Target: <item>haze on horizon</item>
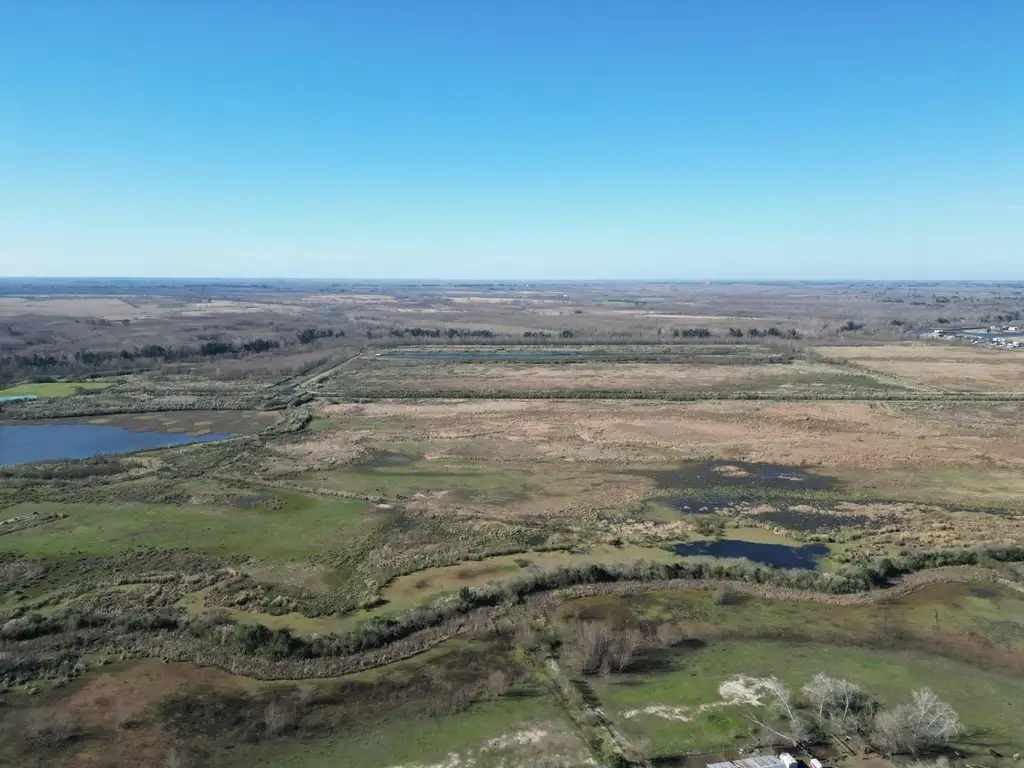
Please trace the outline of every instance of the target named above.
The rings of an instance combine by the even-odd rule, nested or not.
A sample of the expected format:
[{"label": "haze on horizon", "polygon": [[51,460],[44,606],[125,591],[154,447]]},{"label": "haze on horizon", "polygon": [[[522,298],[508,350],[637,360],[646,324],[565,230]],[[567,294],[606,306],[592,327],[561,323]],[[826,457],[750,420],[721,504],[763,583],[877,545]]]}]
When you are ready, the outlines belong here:
[{"label": "haze on horizon", "polygon": [[472,2],[286,3],[49,0],[0,4],[0,275],[85,276],[539,279],[1024,279],[1024,4],[1014,1],[913,3],[726,0],[720,3],[523,1],[497,9]]}]

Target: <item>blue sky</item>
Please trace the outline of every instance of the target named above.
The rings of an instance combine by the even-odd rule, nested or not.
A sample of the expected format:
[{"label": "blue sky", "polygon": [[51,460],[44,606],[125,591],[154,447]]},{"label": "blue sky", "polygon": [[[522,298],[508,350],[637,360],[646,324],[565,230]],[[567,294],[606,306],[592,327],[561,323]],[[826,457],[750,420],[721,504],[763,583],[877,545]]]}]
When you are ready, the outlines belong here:
[{"label": "blue sky", "polygon": [[0,0],[0,274],[439,278],[876,279],[1024,279],[1024,2],[944,0],[703,0],[517,0],[513,2],[286,0]]}]

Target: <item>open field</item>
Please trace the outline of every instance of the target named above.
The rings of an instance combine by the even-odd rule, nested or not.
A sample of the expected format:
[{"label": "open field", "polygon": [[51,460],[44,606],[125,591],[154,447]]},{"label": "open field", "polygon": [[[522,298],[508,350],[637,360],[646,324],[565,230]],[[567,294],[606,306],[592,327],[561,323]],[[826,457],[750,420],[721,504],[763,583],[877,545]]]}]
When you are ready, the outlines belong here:
[{"label": "open field", "polygon": [[[467,768],[557,765],[687,764],[686,753],[767,744],[750,717],[783,729],[757,682],[776,675],[795,693],[819,670],[854,682],[883,709],[927,685],[957,710],[967,730],[955,742],[971,765],[1009,766],[1003,756],[1019,749],[1024,609],[1024,406],[1016,352],[905,341],[943,314],[973,322],[1014,313],[1024,295],[1014,286],[656,285],[169,284],[128,290],[85,281],[65,293],[18,284],[4,296],[6,336],[0,330],[0,385],[44,399],[4,404],[0,429],[36,425],[234,437],[137,453],[3,466],[0,475],[0,763],[31,766],[336,765]],[[582,650],[588,631],[631,653],[591,664]],[[868,713],[855,738],[875,739]]]},{"label": "open field", "polygon": [[[853,681],[883,705],[894,705],[916,686],[927,685],[947,700],[961,702],[968,733],[985,734],[985,744],[1010,752],[1024,737],[1017,709],[1024,679],[1016,651],[1024,642],[1020,631],[1024,602],[1021,595],[980,584],[955,584],[930,587],[878,606],[837,606],[818,603],[735,599],[735,603],[717,607],[704,593],[660,592],[634,598],[586,598],[566,603],[563,615],[615,616],[617,621],[669,621],[681,627],[683,637],[695,638],[673,651],[657,653],[637,664],[637,671],[594,681],[593,690],[602,705],[631,737],[650,740],[656,756],[716,750],[741,740],[751,729],[750,709],[767,709],[769,701],[755,681],[776,676],[795,692],[819,672]],[[974,737],[967,737],[962,747],[973,750]],[[983,669],[994,663],[1000,671]]]},{"label": "open field", "polygon": [[700,356],[690,360],[659,363],[616,363],[568,362],[556,364],[490,361],[472,362],[417,361],[413,364],[378,358],[350,363],[335,376],[322,382],[319,388],[326,393],[342,391],[355,396],[377,393],[407,393],[462,392],[503,394],[584,390],[663,392],[672,394],[710,392],[715,393],[752,392],[807,395],[907,390],[902,386],[872,375],[832,366],[804,361],[746,364],[740,356],[735,361],[725,358],[720,362],[704,362]]},{"label": "open field", "polygon": [[935,341],[892,344],[876,346],[816,347],[817,352],[827,357],[839,358],[856,364],[860,369],[895,377],[920,385],[961,392],[981,391],[986,392],[1024,392],[1024,353],[1018,350],[1006,350],[983,348],[959,343]]},{"label": "open field", "polygon": [[80,391],[92,391],[105,389],[111,386],[111,382],[94,381],[73,382],[59,382],[27,384],[0,389],[0,397],[32,395],[38,397],[50,397],[74,395]]}]

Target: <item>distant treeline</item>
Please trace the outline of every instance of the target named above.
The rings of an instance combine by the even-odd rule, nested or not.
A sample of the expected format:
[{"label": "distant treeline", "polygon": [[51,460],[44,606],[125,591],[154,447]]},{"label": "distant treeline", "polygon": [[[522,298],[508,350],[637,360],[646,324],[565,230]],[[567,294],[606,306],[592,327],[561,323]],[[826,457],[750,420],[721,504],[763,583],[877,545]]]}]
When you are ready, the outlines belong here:
[{"label": "distant treeline", "polygon": [[407,335],[416,338],[439,338],[443,335],[450,339],[457,338],[492,338],[496,335],[491,330],[449,328],[443,331],[437,328],[407,327],[403,328],[394,328],[390,330],[390,335],[394,337],[403,338]]},{"label": "distant treeline", "polygon": [[[449,328],[402,327],[389,329],[390,337],[403,338],[407,336],[418,339],[462,338],[487,339],[495,338],[500,335],[488,330]],[[751,328],[747,329],[729,328],[729,336],[739,338],[746,336],[753,338],[769,337],[799,339],[801,335],[794,329],[783,331],[775,327],[765,329]],[[541,331],[524,331],[521,336],[526,339],[572,339],[578,336],[587,337],[586,332],[563,329],[557,332]],[[716,334],[711,329],[704,327],[697,328],[673,329],[670,335],[674,338],[708,338]],[[510,334],[499,334],[507,338]],[[599,335],[595,340],[601,340]]]},{"label": "distant treeline", "polygon": [[729,333],[730,337],[741,338],[745,336],[753,338],[762,338],[767,337],[782,338],[799,339],[800,335],[796,329],[790,329],[787,331],[783,331],[776,327],[770,327],[765,329],[751,328],[746,329],[745,334],[743,329],[739,328],[730,328]]},{"label": "distant treeline", "polygon": [[[243,342],[209,341],[197,346],[187,345],[168,346],[151,344],[131,349],[111,350],[80,350],[72,354],[49,354],[13,355],[0,358],[0,372],[11,373],[27,370],[46,373],[56,373],[78,368],[108,366],[116,363],[155,362],[181,362],[220,356],[234,356],[266,353],[281,348],[284,343],[280,340],[265,338],[258,338]],[[296,332],[297,344],[308,345],[325,338],[339,338],[345,335],[343,330],[308,328]]]}]

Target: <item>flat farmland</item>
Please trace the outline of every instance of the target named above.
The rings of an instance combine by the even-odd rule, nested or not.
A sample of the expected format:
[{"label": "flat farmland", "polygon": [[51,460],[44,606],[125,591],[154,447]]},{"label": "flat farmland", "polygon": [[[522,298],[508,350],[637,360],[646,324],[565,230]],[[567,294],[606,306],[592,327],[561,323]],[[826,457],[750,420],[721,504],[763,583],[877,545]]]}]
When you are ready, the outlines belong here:
[{"label": "flat farmland", "polygon": [[932,343],[900,343],[872,346],[817,347],[816,351],[826,357],[837,358],[850,362],[865,371],[898,378],[911,384],[959,392],[1024,392],[1024,350],[982,348],[953,342],[936,341]]},{"label": "flat farmland", "polygon": [[421,360],[395,360],[379,357],[354,360],[319,385],[323,392],[341,391],[352,394],[395,393],[422,394],[455,393],[508,396],[517,393],[549,393],[583,391],[638,392],[653,394],[734,394],[746,392],[785,396],[805,395],[810,397],[908,391],[908,387],[873,373],[804,360],[749,362],[743,359],[722,358],[711,361],[702,357],[674,362],[536,362]]}]

